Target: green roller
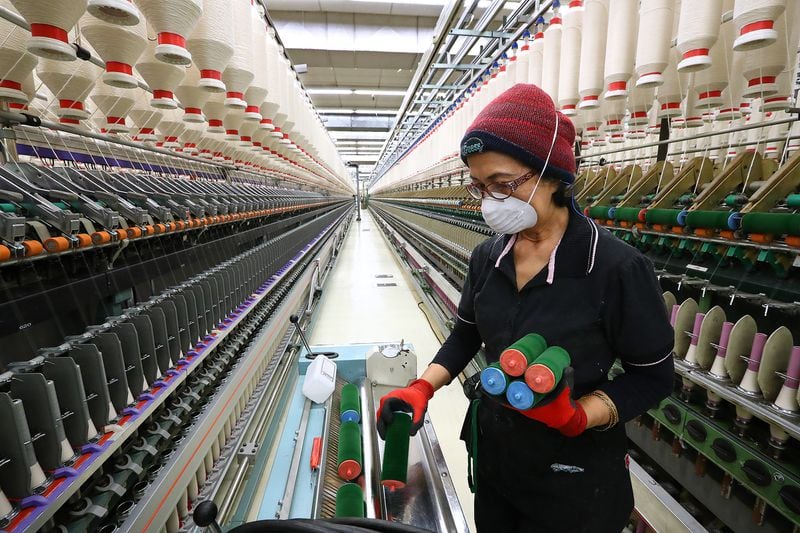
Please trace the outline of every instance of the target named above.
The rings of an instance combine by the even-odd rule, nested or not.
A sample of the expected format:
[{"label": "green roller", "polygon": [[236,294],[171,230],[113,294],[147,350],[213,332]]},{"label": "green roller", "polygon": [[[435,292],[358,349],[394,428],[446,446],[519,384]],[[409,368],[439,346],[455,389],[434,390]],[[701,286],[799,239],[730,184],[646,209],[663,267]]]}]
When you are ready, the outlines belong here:
[{"label": "green roller", "polygon": [[410,442],[411,417],[408,413],[400,412],[395,412],[393,422],[387,427],[381,476],[381,483],[391,490],[404,487],[407,480],[409,446]]},{"label": "green roller", "polygon": [[8,203],[0,203],[0,211],[10,213],[12,213],[16,211],[16,207],[12,204]]},{"label": "green roller", "polygon": [[67,203],[63,202],[54,202],[53,205],[54,205],[60,209],[65,210],[69,209],[69,205]]},{"label": "green roller", "polygon": [[503,371],[510,376],[515,377],[522,376],[529,365],[547,348],[547,344],[544,338],[537,334],[529,334],[517,341],[507,348],[501,353],[499,361]]},{"label": "green roller", "polygon": [[794,209],[800,208],[800,194],[790,194],[786,199],[787,206]]},{"label": "green roller", "polygon": [[615,219],[617,220],[633,222],[640,222],[639,215],[643,208],[635,207],[624,207],[622,208],[617,208],[615,212]]},{"label": "green roller", "polygon": [[349,383],[343,386],[340,402],[340,420],[343,422],[360,422],[360,413],[361,415],[359,392],[356,386]]},{"label": "green roller", "polygon": [[746,204],[748,200],[747,197],[741,194],[731,194],[725,197],[724,203],[726,206],[733,207],[740,207]]},{"label": "green roller", "polygon": [[363,491],[361,487],[354,483],[344,483],[338,490],[336,494],[336,503],[335,516],[338,518],[365,518],[365,508]]},{"label": "green roller", "polygon": [[361,432],[359,424],[355,422],[344,422],[340,425],[338,448],[338,473],[341,478],[350,481],[356,478],[360,475],[362,467],[362,457]]},{"label": "green roller", "polygon": [[731,215],[731,212],[725,211],[691,211],[687,213],[686,222],[686,226],[693,228],[722,229],[729,229],[728,224],[728,220]]},{"label": "green roller", "polygon": [[650,224],[656,224],[672,226],[678,225],[678,216],[681,212],[681,210],[673,209],[662,209],[658,208],[656,209],[648,209],[646,212],[646,222]]},{"label": "green roller", "polygon": [[589,208],[589,217],[596,219],[608,219],[609,206],[596,206]]},{"label": "green roller", "polygon": [[528,368],[525,373],[525,382],[535,393],[546,394],[552,391],[560,381],[563,375],[564,369],[570,365],[571,361],[569,353],[561,347],[555,346],[551,346],[544,351]]},{"label": "green roller", "polygon": [[742,229],[748,233],[752,233],[776,235],[800,235],[800,214],[782,213],[756,213],[746,213],[742,219]]}]

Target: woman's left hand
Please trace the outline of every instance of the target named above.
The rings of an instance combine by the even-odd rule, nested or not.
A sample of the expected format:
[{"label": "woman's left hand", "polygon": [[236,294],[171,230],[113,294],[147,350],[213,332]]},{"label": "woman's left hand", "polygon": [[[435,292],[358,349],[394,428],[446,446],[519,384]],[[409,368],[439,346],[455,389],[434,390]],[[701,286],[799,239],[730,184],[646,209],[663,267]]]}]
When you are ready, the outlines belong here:
[{"label": "woman's left hand", "polygon": [[582,406],[572,398],[571,386],[572,382],[572,367],[567,367],[563,374],[560,391],[554,391],[555,397],[544,403],[527,410],[519,411],[525,416],[543,423],[569,437],[575,437],[584,432],[587,426],[587,415]]}]

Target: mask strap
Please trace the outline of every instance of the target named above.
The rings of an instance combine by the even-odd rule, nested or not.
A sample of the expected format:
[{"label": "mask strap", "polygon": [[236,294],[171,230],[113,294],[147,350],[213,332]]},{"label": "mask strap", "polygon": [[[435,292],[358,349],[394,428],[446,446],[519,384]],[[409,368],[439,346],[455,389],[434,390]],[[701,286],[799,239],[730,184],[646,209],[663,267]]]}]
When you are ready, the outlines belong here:
[{"label": "mask strap", "polygon": [[543,167],[538,180],[527,202],[530,203],[535,193],[547,167],[556,141],[559,127],[559,120],[558,113],[555,113],[555,119],[556,117],[554,132],[550,147]]}]

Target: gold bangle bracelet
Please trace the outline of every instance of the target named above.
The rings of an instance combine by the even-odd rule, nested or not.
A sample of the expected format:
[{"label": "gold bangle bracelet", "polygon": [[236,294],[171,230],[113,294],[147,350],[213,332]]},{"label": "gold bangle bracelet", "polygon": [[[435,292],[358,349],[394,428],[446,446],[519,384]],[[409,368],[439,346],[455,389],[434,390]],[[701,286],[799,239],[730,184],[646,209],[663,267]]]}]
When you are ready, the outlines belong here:
[{"label": "gold bangle bracelet", "polygon": [[605,431],[615,426],[619,421],[619,417],[617,409],[613,401],[609,398],[607,394],[602,391],[594,391],[589,394],[589,396],[593,396],[601,400],[608,410],[609,414],[609,421],[605,426],[596,428],[599,431]]}]

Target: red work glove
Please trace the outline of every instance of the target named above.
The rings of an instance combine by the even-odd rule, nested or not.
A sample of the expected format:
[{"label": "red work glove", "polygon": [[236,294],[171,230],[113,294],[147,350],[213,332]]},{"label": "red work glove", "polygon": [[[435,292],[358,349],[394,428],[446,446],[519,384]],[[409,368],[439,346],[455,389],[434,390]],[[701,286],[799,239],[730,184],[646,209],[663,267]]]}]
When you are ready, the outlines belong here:
[{"label": "red work glove", "polygon": [[527,410],[519,411],[525,416],[543,423],[549,427],[557,430],[567,437],[576,437],[585,431],[587,423],[587,417],[583,407],[572,399],[571,389],[573,381],[573,371],[571,367],[566,367],[559,388],[551,394],[552,398],[548,398],[541,404]]},{"label": "red work glove", "polygon": [[380,436],[385,439],[386,428],[394,420],[394,411],[403,411],[412,414],[410,434],[415,435],[423,423],[428,402],[434,395],[433,386],[427,381],[417,378],[406,387],[392,391],[381,398],[377,415],[377,429]]}]

